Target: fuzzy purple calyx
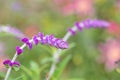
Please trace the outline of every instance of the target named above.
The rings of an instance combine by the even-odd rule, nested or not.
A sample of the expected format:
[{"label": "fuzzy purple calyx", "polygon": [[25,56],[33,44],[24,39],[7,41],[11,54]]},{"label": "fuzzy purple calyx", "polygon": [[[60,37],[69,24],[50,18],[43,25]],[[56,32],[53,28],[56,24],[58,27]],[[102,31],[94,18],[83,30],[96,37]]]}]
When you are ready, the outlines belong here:
[{"label": "fuzzy purple calyx", "polygon": [[5,60],[3,63],[7,68],[16,66],[19,67],[20,67],[20,63],[16,61],[12,62],[11,60]]},{"label": "fuzzy purple calyx", "polygon": [[15,66],[20,67],[20,63],[16,61],[12,63],[12,66]]},{"label": "fuzzy purple calyx", "polygon": [[[67,42],[63,41],[62,39],[56,38],[55,39],[54,35],[48,35],[44,36],[44,34],[40,32],[39,32],[38,36],[39,34],[39,39],[41,40],[39,40],[41,44],[47,44],[51,46],[53,46],[57,48],[64,49],[68,48],[68,46]],[[63,42],[64,42],[64,43],[63,44]]]},{"label": "fuzzy purple calyx", "polygon": [[28,38],[24,38],[23,37],[22,42],[26,44],[30,50],[31,50],[33,46],[32,45],[32,44],[29,40]]},{"label": "fuzzy purple calyx", "polygon": [[34,44],[37,45],[38,45],[39,41],[36,35],[33,37]]},{"label": "fuzzy purple calyx", "polygon": [[21,46],[16,46],[16,49],[17,55],[20,55],[23,51],[24,50],[19,47]]},{"label": "fuzzy purple calyx", "polygon": [[82,27],[80,26],[79,22],[76,22],[75,25],[78,29],[80,31],[82,31]]},{"label": "fuzzy purple calyx", "polygon": [[12,60],[6,60],[2,63],[7,67],[12,66],[11,61]]},{"label": "fuzzy purple calyx", "polygon": [[72,28],[69,28],[68,31],[73,35],[77,34],[76,33]]}]

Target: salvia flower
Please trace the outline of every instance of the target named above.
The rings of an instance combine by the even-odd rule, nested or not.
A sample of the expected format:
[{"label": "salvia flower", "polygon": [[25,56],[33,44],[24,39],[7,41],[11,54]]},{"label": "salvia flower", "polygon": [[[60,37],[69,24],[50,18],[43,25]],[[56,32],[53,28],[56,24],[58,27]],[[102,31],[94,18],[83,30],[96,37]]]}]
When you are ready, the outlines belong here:
[{"label": "salvia flower", "polygon": [[[48,45],[53,46],[57,48],[64,49],[68,48],[68,43],[62,40],[63,39],[55,38],[54,35],[48,35],[44,36],[44,34],[40,32],[39,32],[37,37],[37,35],[33,36],[33,39],[32,39],[34,44],[37,45],[39,43]],[[27,38],[23,38],[22,41],[23,42],[27,45],[29,49],[33,49],[32,48],[33,44],[32,46],[32,41],[30,42],[31,41]],[[20,52],[18,50],[20,49],[18,49],[17,52]]]},{"label": "salvia flower", "polygon": [[11,66],[11,60],[6,60],[2,63],[7,67]]},{"label": "salvia flower", "polygon": [[[109,23],[105,21],[101,20],[94,20],[89,19],[85,20],[81,22],[76,22],[74,26],[80,31],[81,31],[85,28],[104,28],[109,26]],[[76,31],[77,30],[74,30],[71,28],[67,30],[73,35],[75,35]]]},{"label": "salvia flower", "polygon": [[16,46],[16,51],[19,56],[23,51],[24,50],[19,47],[21,46]]},{"label": "salvia flower", "polygon": [[11,60],[5,60],[3,63],[7,68],[16,66],[19,67],[20,67],[20,63],[16,61],[12,62]]},{"label": "salvia flower", "polygon": [[[64,49],[68,48],[68,43],[67,42],[62,40],[63,39],[55,38],[54,35],[48,35],[44,36],[44,34],[40,32],[39,33],[37,37],[37,35],[33,36],[33,37],[30,41],[28,38],[24,38],[21,40],[24,44],[24,45],[28,46],[29,49],[32,49],[33,45],[32,42],[36,45],[39,43],[48,45],[53,46],[57,48]],[[17,68],[13,66],[15,66],[20,67],[20,63],[15,61],[12,62],[11,60],[6,60],[2,63],[6,66],[8,67],[12,67],[15,69]],[[23,47],[17,46],[16,47],[16,54],[19,55],[23,53]]]},{"label": "salvia flower", "polygon": [[[54,35],[50,34],[52,35],[46,35],[46,37],[43,33],[39,32],[38,35],[34,35],[32,39],[30,40],[27,38],[23,38],[21,41],[25,44],[27,45],[30,50],[33,48],[33,44],[38,45],[38,43],[42,44],[43,45],[48,45],[53,46],[60,49],[67,49],[68,47],[68,43],[67,42],[62,40],[63,39],[55,38]],[[21,46],[16,46],[16,54],[19,55],[23,53],[23,48],[19,47]]]},{"label": "salvia flower", "polygon": [[32,44],[28,38],[23,38],[22,41],[24,43],[28,46],[29,49],[32,49],[33,45],[32,47]]},{"label": "salvia flower", "polygon": [[12,66],[15,66],[20,67],[20,63],[16,61],[12,63]]},{"label": "salvia flower", "polygon": [[7,26],[1,25],[0,28],[0,32],[4,32],[9,33],[20,39],[24,37],[26,36],[20,31],[16,28],[14,27],[12,27],[8,25]]},{"label": "salvia flower", "polygon": [[34,44],[37,45],[38,45],[39,41],[37,38],[36,34],[33,38]]},{"label": "salvia flower", "polygon": [[63,39],[55,38],[54,35],[48,35],[44,36],[44,34],[40,32],[39,33],[39,37],[38,38],[41,44],[45,44],[56,47],[57,48],[64,49],[68,48],[68,43],[62,40]]}]

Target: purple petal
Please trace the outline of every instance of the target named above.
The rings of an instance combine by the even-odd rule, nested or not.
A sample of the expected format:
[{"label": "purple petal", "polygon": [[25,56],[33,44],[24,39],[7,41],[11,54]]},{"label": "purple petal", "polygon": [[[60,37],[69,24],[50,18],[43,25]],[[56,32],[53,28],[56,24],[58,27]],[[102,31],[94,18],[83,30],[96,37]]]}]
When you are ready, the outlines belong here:
[{"label": "purple petal", "polygon": [[23,37],[22,42],[27,43],[25,42],[29,42],[29,39],[28,38],[24,38]]},{"label": "purple petal", "polygon": [[80,26],[78,22],[76,22],[75,25],[78,29],[80,31],[82,31],[82,27]]},{"label": "purple petal", "polygon": [[37,45],[38,45],[39,39],[38,41],[36,34],[33,38],[34,44]]},{"label": "purple petal", "polygon": [[73,35],[77,34],[76,33],[75,31],[70,28],[67,30]]},{"label": "purple petal", "polygon": [[12,67],[15,66],[16,66],[20,67],[20,63],[16,61],[12,63]]},{"label": "purple petal", "polygon": [[19,56],[23,51],[24,50],[19,47],[21,46],[16,46],[16,51]]},{"label": "purple petal", "polygon": [[27,43],[28,48],[31,50],[33,46],[32,47],[32,43]]},{"label": "purple petal", "polygon": [[7,67],[12,67],[12,65],[11,60],[6,60],[2,63]]}]

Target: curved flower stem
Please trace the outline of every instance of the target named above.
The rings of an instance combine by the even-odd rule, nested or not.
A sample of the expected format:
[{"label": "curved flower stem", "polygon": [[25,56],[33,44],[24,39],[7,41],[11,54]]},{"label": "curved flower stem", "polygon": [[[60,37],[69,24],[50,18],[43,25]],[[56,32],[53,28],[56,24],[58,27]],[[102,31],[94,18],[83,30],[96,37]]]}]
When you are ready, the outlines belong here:
[{"label": "curved flower stem", "polygon": [[[55,47],[57,48],[64,49],[68,48],[68,46],[67,42],[62,40],[63,39],[56,38],[52,35],[48,35],[44,36],[41,32],[39,35],[41,37],[37,37],[35,36],[30,40],[27,38],[23,38],[22,41],[23,42],[25,43],[20,47],[17,46],[15,55],[14,56],[11,61],[11,63],[15,62],[15,61],[18,56],[18,54],[19,56],[22,51],[23,53],[23,50],[27,45],[29,49],[32,49],[32,43],[36,45],[37,45],[40,40],[41,42],[39,43],[44,44],[45,44],[45,43]],[[5,80],[7,80],[11,72],[12,68],[12,67],[11,65],[8,69],[8,70],[4,79]],[[54,39],[54,41],[51,40]]]},{"label": "curved flower stem", "polygon": [[[11,72],[12,68],[10,66],[8,69],[5,77],[4,80],[8,80],[8,78]],[[12,62],[14,62],[18,56],[16,52],[14,56],[11,61]],[[21,47],[21,49],[25,48],[26,46],[26,44],[23,44]],[[32,40],[31,38],[30,42],[34,41]]]},{"label": "curved flower stem", "polygon": [[[56,68],[56,64],[57,64],[60,57],[60,53],[63,51],[61,49],[57,49],[54,53],[53,57],[55,61],[53,61],[53,62],[50,69],[48,78],[46,79],[49,80],[51,78]],[[67,41],[70,37],[72,34],[68,31],[64,37],[63,38],[64,41]],[[74,25],[71,29],[75,31],[77,30],[77,27],[75,26]]]}]

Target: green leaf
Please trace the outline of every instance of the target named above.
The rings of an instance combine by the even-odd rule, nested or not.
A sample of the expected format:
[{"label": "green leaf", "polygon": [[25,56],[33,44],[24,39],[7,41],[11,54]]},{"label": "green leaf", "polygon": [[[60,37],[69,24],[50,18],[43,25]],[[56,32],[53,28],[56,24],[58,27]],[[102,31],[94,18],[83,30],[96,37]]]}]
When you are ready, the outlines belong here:
[{"label": "green leaf", "polygon": [[42,59],[40,63],[42,64],[46,64],[46,63],[54,61],[53,58],[49,57],[45,57],[47,58]]},{"label": "green leaf", "polygon": [[64,59],[62,61],[58,66],[53,75],[52,80],[58,80],[59,77],[65,68],[67,64],[71,58],[71,55],[68,56]]},{"label": "green leaf", "polygon": [[22,77],[23,79],[24,75],[22,75],[13,80],[21,80]]},{"label": "green leaf", "polygon": [[11,67],[7,64],[4,66],[7,68]]},{"label": "green leaf", "polygon": [[51,54],[52,54],[51,48],[47,46],[39,45],[37,46],[39,47]]},{"label": "green leaf", "polygon": [[20,66],[14,66],[11,68],[15,71],[16,71],[20,70]]},{"label": "green leaf", "polygon": [[30,67],[32,68],[29,68],[37,74],[39,73],[38,70],[39,70],[39,66],[36,62],[32,61],[30,63]]},{"label": "green leaf", "polygon": [[73,78],[71,79],[67,79],[70,80],[86,80],[82,78]]},{"label": "green leaf", "polygon": [[4,78],[5,77],[5,73],[2,73],[1,71],[0,76],[2,78]]},{"label": "green leaf", "polygon": [[0,37],[11,36],[13,35],[5,32],[0,32]]},{"label": "green leaf", "polygon": [[116,70],[120,75],[120,68],[117,68]]},{"label": "green leaf", "polygon": [[26,75],[29,75],[32,79],[33,75],[31,71],[29,70],[31,69],[26,68],[25,66],[21,65],[21,69],[25,72],[28,74]]}]

